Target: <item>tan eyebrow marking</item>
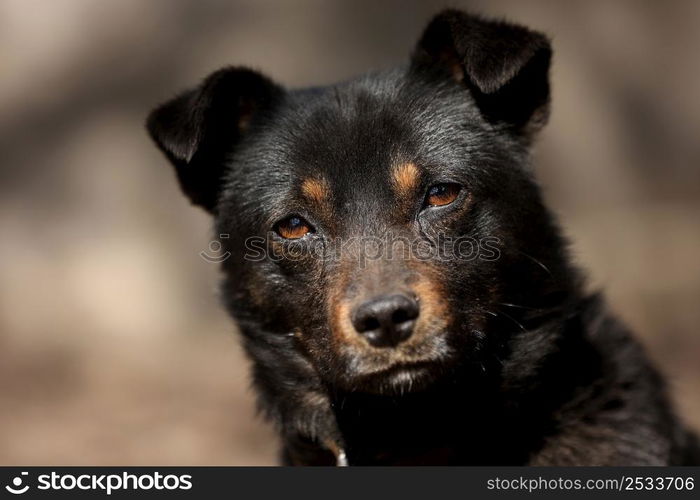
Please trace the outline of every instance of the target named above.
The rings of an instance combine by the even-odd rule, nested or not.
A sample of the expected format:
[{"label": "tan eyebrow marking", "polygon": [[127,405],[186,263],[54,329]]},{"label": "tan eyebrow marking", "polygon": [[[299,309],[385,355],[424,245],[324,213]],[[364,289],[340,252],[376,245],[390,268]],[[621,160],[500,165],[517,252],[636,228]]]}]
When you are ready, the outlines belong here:
[{"label": "tan eyebrow marking", "polygon": [[392,174],[394,186],[399,196],[404,197],[408,196],[415,188],[417,186],[419,178],[419,171],[417,166],[411,162],[402,163],[394,167]]},{"label": "tan eyebrow marking", "polygon": [[318,203],[322,203],[330,197],[330,189],[326,181],[322,179],[307,178],[302,182],[301,189],[303,195],[311,201]]}]

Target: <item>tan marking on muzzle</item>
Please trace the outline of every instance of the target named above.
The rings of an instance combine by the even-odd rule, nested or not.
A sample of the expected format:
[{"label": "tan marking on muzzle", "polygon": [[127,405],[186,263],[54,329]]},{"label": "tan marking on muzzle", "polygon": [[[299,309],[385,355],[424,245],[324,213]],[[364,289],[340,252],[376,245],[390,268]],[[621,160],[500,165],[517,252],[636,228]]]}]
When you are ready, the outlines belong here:
[{"label": "tan marking on muzzle", "polygon": [[419,302],[420,312],[415,332],[417,336],[426,331],[433,331],[446,328],[450,322],[450,316],[449,307],[446,294],[437,272],[428,266],[421,266],[421,269],[416,269],[416,278],[411,287]]},{"label": "tan marking on muzzle", "polygon": [[343,299],[336,300],[332,299],[329,305],[331,309],[331,325],[334,341],[343,344],[347,344],[362,345],[361,338],[356,332],[351,320],[351,312],[350,301]]},{"label": "tan marking on muzzle", "polygon": [[351,312],[352,302],[346,295],[352,271],[352,267],[351,263],[346,261],[341,266],[337,273],[335,281],[331,286],[331,290],[328,296],[327,306],[329,311],[331,331],[331,340],[336,346],[343,345],[351,345],[362,346],[362,340],[356,332],[351,320]]}]

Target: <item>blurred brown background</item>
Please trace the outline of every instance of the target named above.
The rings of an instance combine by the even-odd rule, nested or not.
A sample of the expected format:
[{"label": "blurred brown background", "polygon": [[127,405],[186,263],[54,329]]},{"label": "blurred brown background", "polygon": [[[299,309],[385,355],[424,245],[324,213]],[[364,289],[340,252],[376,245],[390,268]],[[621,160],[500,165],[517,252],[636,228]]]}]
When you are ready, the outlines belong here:
[{"label": "blurred brown background", "polygon": [[[146,138],[142,124],[149,108],[221,66],[232,63],[252,65],[289,86],[334,82],[370,69],[389,66],[405,59],[430,16],[442,6],[439,2],[363,1],[359,2],[0,0],[0,464],[272,464],[277,446],[269,428],[256,418],[246,370],[232,325],[216,300],[217,269],[197,256],[210,240],[210,222],[204,213],[191,207],[179,192],[171,168]],[[450,3],[518,21],[549,33],[554,39],[553,114],[536,150],[539,172],[549,200],[571,236],[577,258],[590,271],[592,287],[605,287],[613,306],[634,329],[670,379],[680,414],[700,428],[700,140],[700,1],[540,1],[504,0]]]}]

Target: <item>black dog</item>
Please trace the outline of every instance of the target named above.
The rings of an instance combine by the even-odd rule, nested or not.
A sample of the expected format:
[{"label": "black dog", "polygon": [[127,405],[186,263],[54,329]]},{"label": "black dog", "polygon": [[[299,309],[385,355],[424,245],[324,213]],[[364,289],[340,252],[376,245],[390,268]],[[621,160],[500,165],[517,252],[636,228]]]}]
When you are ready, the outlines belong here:
[{"label": "black dog", "polygon": [[483,464],[584,465],[690,464],[700,462],[695,439],[674,417],[663,382],[640,348],[596,295],[586,295],[555,220],[546,209],[528,163],[529,144],[548,117],[550,45],[546,36],[515,25],[482,19],[456,11],[444,11],[430,23],[407,65],[328,87],[287,91],[258,73],[240,67],[217,70],[198,87],[162,105],[150,115],[147,126],[152,138],[174,165],[184,193],[214,216],[225,252],[223,298],[243,333],[262,410],[277,426],[284,444],[283,459],[287,464]]}]

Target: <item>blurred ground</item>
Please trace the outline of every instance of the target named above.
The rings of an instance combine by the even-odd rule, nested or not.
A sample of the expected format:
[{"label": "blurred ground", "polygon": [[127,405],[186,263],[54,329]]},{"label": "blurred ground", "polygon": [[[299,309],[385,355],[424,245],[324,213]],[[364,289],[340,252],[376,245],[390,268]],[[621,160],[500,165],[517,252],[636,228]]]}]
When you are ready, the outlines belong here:
[{"label": "blurred ground", "polygon": [[[269,428],[255,417],[246,369],[232,325],[216,301],[217,268],[197,257],[211,236],[208,219],[179,194],[172,171],[144,134],[142,121],[151,106],[223,65],[248,64],[291,86],[333,82],[369,69],[389,66],[406,58],[425,23],[441,6],[439,2],[371,1],[324,2],[214,1],[82,1],[0,0],[0,385],[0,464],[271,464],[277,448]],[[553,115],[537,149],[538,170],[550,203],[560,214],[580,262],[590,271],[592,287],[605,287],[615,310],[632,326],[671,381],[679,410],[689,422],[700,428],[700,173],[700,57],[700,1],[536,1],[450,2],[519,21],[550,33],[554,40]]]}]

